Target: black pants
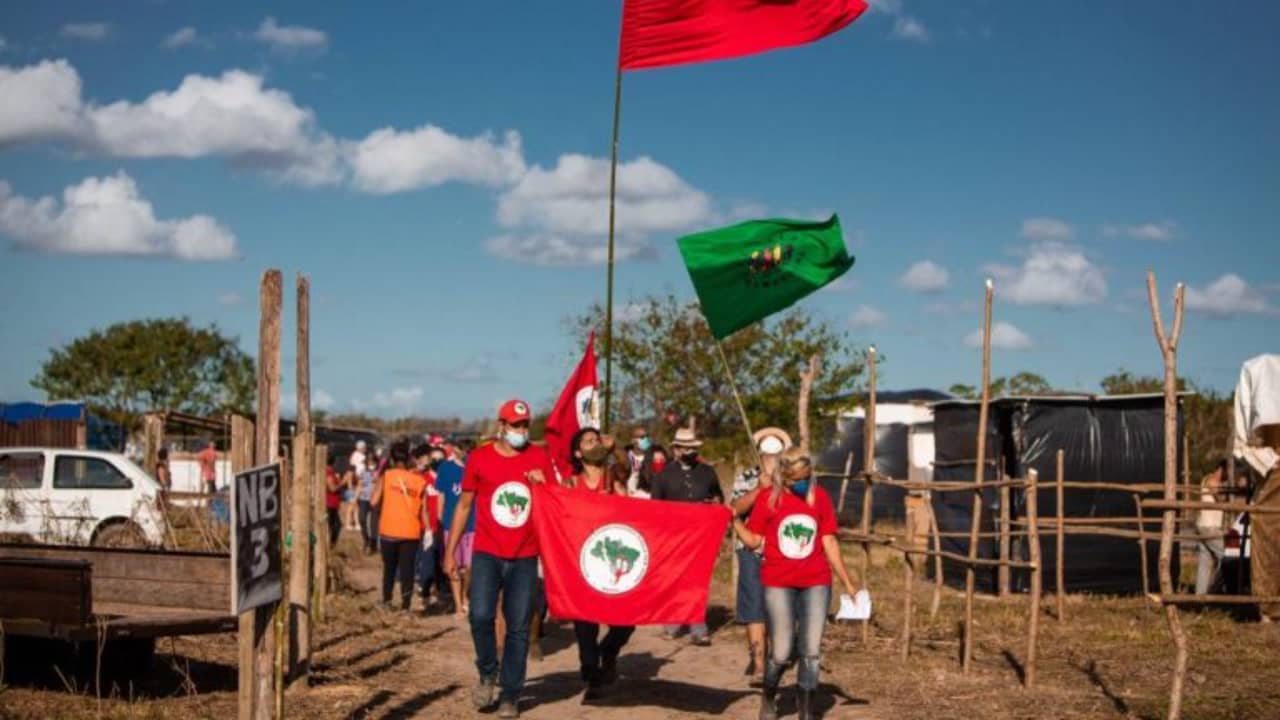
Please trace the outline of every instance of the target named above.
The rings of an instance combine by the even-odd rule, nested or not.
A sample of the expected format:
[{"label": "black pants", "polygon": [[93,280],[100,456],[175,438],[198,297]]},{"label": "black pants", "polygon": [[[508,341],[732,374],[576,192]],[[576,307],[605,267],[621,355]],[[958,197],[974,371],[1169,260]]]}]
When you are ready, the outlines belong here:
[{"label": "black pants", "polygon": [[591,681],[599,671],[602,658],[615,659],[635,630],[635,626],[611,626],[603,639],[599,639],[599,624],[574,621],[574,631],[577,642],[583,681]]},{"label": "black pants", "polygon": [[400,585],[402,609],[409,609],[413,592],[415,563],[419,541],[389,538],[384,536],[380,538],[380,544],[383,568],[382,600],[388,604],[391,600],[392,589],[398,574]]},{"label": "black pants", "polygon": [[338,509],[334,508],[327,508],[326,512],[329,534],[329,543],[331,548],[336,546],[342,527]]}]

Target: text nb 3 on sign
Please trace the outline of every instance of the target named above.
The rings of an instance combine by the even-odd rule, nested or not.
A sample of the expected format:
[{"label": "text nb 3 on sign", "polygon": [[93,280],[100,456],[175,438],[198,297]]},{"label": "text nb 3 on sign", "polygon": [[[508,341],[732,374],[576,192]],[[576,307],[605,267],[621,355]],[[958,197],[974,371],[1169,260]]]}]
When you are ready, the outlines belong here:
[{"label": "text nb 3 on sign", "polygon": [[248,470],[236,475],[232,487],[231,502],[232,612],[236,614],[280,600],[282,596],[282,576],[280,464],[273,464]]}]

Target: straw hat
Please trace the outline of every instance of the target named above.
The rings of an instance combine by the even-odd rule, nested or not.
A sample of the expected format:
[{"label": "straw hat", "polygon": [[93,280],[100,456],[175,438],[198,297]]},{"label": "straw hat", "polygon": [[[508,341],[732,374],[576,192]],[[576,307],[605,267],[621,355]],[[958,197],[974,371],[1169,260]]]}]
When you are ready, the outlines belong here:
[{"label": "straw hat", "polygon": [[753,444],[758,449],[762,440],[768,437],[775,437],[782,442],[782,451],[790,448],[793,444],[790,436],[785,430],[775,427],[765,427],[756,431],[752,436]]},{"label": "straw hat", "polygon": [[696,437],[694,430],[687,428],[681,428],[677,430],[671,443],[672,446],[687,447],[695,448],[700,446],[704,443]]}]

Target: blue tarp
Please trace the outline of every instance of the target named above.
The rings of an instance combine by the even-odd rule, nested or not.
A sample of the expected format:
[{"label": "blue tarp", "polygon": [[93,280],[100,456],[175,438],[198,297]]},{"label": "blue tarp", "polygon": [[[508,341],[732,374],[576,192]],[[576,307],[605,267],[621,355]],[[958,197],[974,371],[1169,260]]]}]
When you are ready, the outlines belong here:
[{"label": "blue tarp", "polygon": [[85,407],[83,403],[71,402],[49,403],[20,402],[16,403],[0,403],[0,420],[12,423],[40,419],[63,420],[81,420],[85,415]]}]

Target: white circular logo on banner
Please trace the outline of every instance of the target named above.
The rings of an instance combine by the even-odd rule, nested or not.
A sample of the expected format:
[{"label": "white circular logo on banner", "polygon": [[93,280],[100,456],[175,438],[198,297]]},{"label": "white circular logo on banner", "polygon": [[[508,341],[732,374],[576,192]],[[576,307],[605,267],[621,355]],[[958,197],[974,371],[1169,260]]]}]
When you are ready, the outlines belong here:
[{"label": "white circular logo on banner", "polygon": [[599,528],[589,536],[580,551],[580,569],[585,580],[591,587],[603,593],[613,595],[625,593],[636,587],[646,574],[649,562],[649,552],[642,536],[631,527],[621,524],[611,524]]},{"label": "white circular logo on banner", "polygon": [[784,518],[778,527],[777,536],[778,547],[784,557],[797,560],[807,558],[812,554],[817,538],[817,523],[813,517],[803,514],[793,514]]},{"label": "white circular logo on banner", "polygon": [[579,428],[599,427],[595,388],[591,386],[586,386],[579,389],[575,396],[575,408]]},{"label": "white circular logo on banner", "polygon": [[509,481],[499,486],[492,496],[490,508],[491,515],[499,525],[509,528],[519,528],[526,524],[530,515],[531,507],[531,494],[528,486],[521,482],[515,481]]}]

